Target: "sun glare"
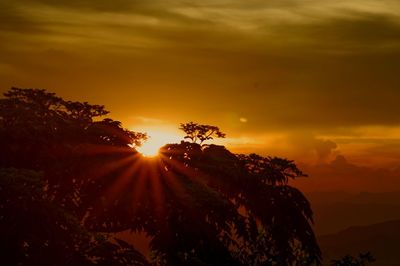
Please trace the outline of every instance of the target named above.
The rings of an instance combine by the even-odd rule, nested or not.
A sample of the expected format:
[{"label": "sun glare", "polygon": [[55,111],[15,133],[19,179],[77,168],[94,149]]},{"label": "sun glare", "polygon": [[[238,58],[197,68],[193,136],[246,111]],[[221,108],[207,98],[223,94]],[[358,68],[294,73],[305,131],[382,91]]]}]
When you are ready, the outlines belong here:
[{"label": "sun glare", "polygon": [[166,144],[173,143],[179,143],[182,138],[179,134],[174,132],[170,130],[159,128],[160,129],[154,128],[150,128],[152,129],[142,130],[142,131],[147,133],[149,137],[147,141],[142,144],[142,146],[141,146],[136,149],[142,154],[147,157],[154,157],[158,155],[159,151],[160,148]]}]

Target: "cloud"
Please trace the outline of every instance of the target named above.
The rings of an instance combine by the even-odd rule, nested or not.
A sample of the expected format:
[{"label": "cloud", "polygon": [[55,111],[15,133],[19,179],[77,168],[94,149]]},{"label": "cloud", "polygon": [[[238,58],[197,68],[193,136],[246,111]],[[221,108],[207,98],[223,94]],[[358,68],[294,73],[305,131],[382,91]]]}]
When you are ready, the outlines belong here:
[{"label": "cloud", "polygon": [[169,122],[167,121],[155,118],[140,116],[134,116],[136,117],[132,117],[132,122],[136,124],[144,124],[149,125],[147,124],[154,125],[159,125],[166,124]]},{"label": "cloud", "polygon": [[305,191],[344,191],[359,192],[368,191],[372,192],[395,191],[400,185],[400,168],[381,168],[373,166],[360,166],[348,161],[344,156],[338,155],[332,162],[316,165],[302,165],[302,169],[309,175],[309,178],[296,181],[294,184]]},{"label": "cloud", "polygon": [[[13,86],[47,88],[71,99],[82,99],[105,104],[116,119],[131,123],[132,116],[154,117],[176,124],[186,121],[200,121],[217,125],[235,139],[255,139],[248,145],[261,153],[313,158],[325,163],[340,151],[358,162],[361,157],[375,158],[373,151],[377,150],[378,157],[394,159],[398,148],[390,149],[382,143],[357,143],[357,130],[379,125],[383,140],[389,129],[400,125],[399,106],[400,32],[399,2],[390,0],[376,2],[371,0],[323,1],[278,0],[268,1],[255,0],[193,1],[103,1],[0,0],[0,55],[2,60],[0,68],[0,90],[4,91]],[[361,137],[374,139],[373,132],[369,132]]]},{"label": "cloud", "polygon": [[[112,2],[105,0],[50,0],[21,0],[18,2],[22,5],[36,5],[44,7],[49,6],[59,8],[65,8],[77,10],[97,11],[112,12],[123,12],[130,11],[136,8],[145,7],[149,5],[141,1],[121,0],[115,0]],[[151,1],[158,6],[163,2],[161,1]],[[4,2],[7,0],[1,0]]]},{"label": "cloud", "polygon": [[315,144],[315,148],[319,159],[323,160],[329,157],[329,155],[331,155],[333,150],[337,148],[337,146],[335,142],[328,140],[316,140]]}]

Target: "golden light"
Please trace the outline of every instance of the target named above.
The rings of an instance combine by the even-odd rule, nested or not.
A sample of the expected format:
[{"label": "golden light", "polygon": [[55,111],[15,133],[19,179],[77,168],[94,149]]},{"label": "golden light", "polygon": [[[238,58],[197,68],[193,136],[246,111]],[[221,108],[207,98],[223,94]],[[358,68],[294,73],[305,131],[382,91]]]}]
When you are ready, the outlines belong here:
[{"label": "golden light", "polygon": [[149,137],[147,141],[143,143],[141,147],[137,147],[137,150],[145,156],[148,157],[153,157],[157,156],[160,148],[166,144],[175,143],[179,143],[183,138],[176,132],[172,130],[167,128],[158,127],[151,127],[153,128],[142,129],[141,131],[147,133]]}]

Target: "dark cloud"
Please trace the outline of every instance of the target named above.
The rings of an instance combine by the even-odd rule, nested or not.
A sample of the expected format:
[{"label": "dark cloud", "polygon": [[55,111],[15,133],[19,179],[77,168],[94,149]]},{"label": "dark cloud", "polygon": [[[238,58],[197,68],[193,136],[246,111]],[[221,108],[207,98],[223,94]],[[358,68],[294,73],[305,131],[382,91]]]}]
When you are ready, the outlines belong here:
[{"label": "dark cloud", "polygon": [[328,140],[317,140],[316,143],[315,147],[317,154],[320,159],[325,159],[329,157],[330,154],[331,156],[332,151],[337,148],[337,144],[335,142]]},{"label": "dark cloud", "polygon": [[4,32],[25,33],[34,32],[41,29],[35,26],[35,21],[30,18],[26,16],[21,12],[19,10],[18,5],[9,1],[4,1],[0,0],[0,38],[4,41],[4,35],[3,37]]},{"label": "dark cloud", "polygon": [[[111,1],[103,0],[19,0],[18,3],[23,6],[24,5],[43,5],[43,7],[47,6],[63,8],[78,9],[99,11],[114,12],[119,12],[131,10],[132,8],[139,7],[148,6],[143,1],[131,0],[115,0]],[[5,2],[8,0],[1,0],[1,2]]]},{"label": "dark cloud", "polygon": [[287,23],[276,26],[277,36],[286,36],[289,45],[294,44],[308,46],[309,50],[320,52],[344,54],[349,53],[361,54],[371,52],[390,52],[390,48],[399,51],[400,43],[400,22],[397,17],[386,14],[378,14],[362,12],[357,12],[346,10],[342,12],[348,16],[336,17],[296,24],[291,23]]},{"label": "dark cloud", "polygon": [[[245,132],[281,131],[299,129],[325,131],[368,125],[396,126],[400,124],[398,101],[400,97],[398,68],[400,70],[400,28],[398,19],[389,13],[372,13],[344,9],[340,11],[320,8],[314,11],[300,1],[205,1],[199,4],[191,1],[156,1],[152,2],[134,1],[65,1],[37,0],[12,2],[0,0],[0,4],[7,8],[0,9],[0,37],[3,41],[0,45],[1,60],[16,72],[15,76],[4,74],[0,85],[3,91],[11,85],[37,86],[55,89],[62,93],[87,92],[89,97],[105,103],[122,117],[127,116],[132,98],[141,114],[163,118],[166,106],[176,106],[169,114],[177,120],[196,120],[206,116],[215,123],[229,127],[224,118],[233,113],[249,118],[249,123],[237,130]],[[272,16],[276,11],[285,12],[287,19]],[[318,151],[323,158],[326,151]],[[265,11],[265,17],[256,12]]]}]

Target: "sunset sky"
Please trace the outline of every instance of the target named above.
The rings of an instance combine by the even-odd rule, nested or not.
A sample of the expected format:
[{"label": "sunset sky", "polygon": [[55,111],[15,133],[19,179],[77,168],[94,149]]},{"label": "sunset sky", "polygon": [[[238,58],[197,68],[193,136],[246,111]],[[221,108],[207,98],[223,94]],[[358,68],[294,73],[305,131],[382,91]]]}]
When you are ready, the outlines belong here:
[{"label": "sunset sky", "polygon": [[278,155],[296,159],[315,178],[308,180],[310,189],[396,190],[392,182],[400,182],[400,1],[396,0],[218,0],[189,1],[167,0],[140,1],[132,0],[0,0],[0,91],[4,92],[12,86],[44,88],[54,92],[67,99],[103,104],[111,111],[111,117],[122,121],[125,127],[136,130],[153,131],[161,130],[171,135],[181,122],[194,121],[218,126],[229,136],[223,143],[236,152],[255,152],[265,155]]}]

